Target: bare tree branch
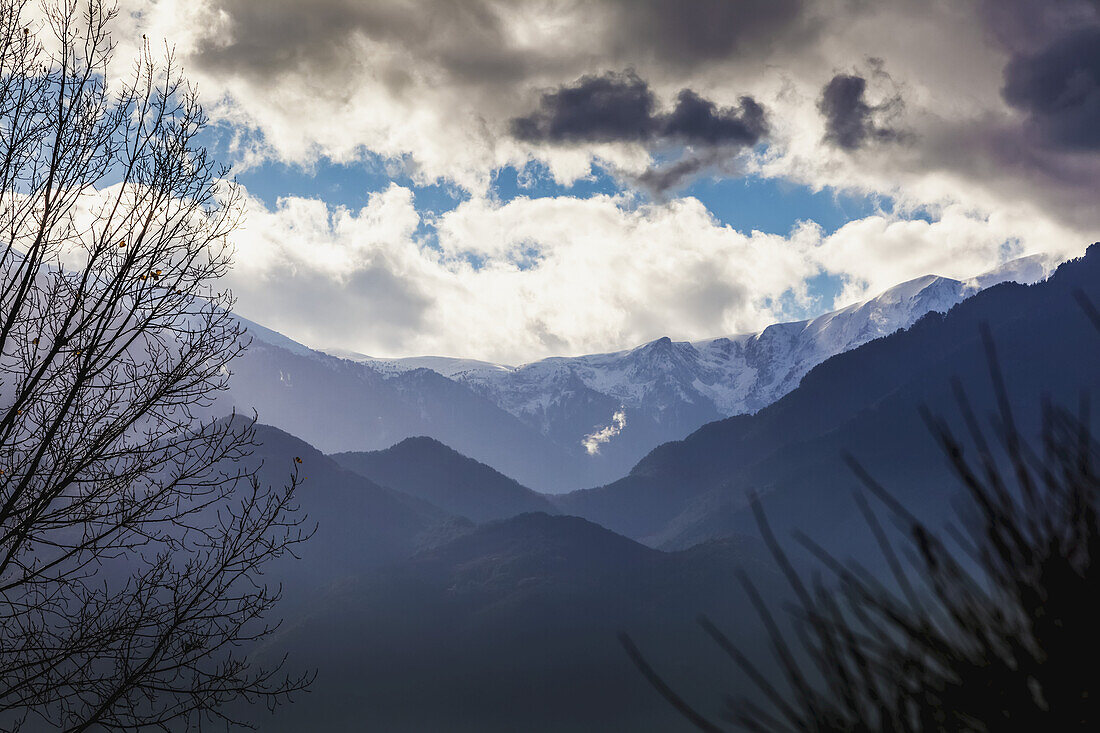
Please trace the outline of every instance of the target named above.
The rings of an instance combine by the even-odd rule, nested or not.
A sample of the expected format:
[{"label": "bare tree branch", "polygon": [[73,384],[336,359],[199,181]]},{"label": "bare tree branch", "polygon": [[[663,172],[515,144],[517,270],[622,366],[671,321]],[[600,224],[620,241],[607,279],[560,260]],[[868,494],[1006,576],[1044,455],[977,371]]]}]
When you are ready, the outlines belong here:
[{"label": "bare tree branch", "polygon": [[262,620],[278,600],[279,590],[262,584],[261,569],[306,537],[295,505],[296,471],[282,488],[264,486],[247,460],[254,446],[253,421],[209,415],[215,396],[226,388],[232,362],[248,346],[243,329],[231,314],[232,296],[216,284],[232,262],[229,238],[241,219],[240,192],[196,140],[207,119],[170,53],[158,60],[145,43],[129,77],[115,76],[110,28],[117,10],[102,0],[53,0],[37,16],[26,0],[0,0],[0,391],[0,723],[6,728],[35,717],[61,730],[127,730],[230,719],[224,705],[238,699],[278,703],[306,685],[310,678],[252,666],[244,648],[273,629]]}]

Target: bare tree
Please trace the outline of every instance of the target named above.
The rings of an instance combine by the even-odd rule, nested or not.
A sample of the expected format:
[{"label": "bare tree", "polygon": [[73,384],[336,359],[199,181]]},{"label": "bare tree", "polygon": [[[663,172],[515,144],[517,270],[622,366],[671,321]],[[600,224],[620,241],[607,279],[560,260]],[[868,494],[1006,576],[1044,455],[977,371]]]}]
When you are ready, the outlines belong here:
[{"label": "bare tree", "polygon": [[265,564],[304,538],[293,501],[298,474],[288,458],[288,485],[266,488],[245,461],[253,445],[252,421],[208,417],[214,396],[227,385],[230,364],[245,346],[229,295],[216,282],[231,263],[228,238],[240,219],[240,197],[195,138],[207,123],[193,90],[181,77],[170,50],[159,61],[144,42],[131,72],[115,75],[110,29],[117,10],[100,0],[57,0],[40,7],[23,0],[0,0],[0,285],[0,727],[11,729],[36,722],[63,730],[172,728],[235,720],[225,705],[241,698],[275,703],[307,684],[308,678],[255,667],[241,649],[272,631],[263,619],[280,594],[260,577]]}]

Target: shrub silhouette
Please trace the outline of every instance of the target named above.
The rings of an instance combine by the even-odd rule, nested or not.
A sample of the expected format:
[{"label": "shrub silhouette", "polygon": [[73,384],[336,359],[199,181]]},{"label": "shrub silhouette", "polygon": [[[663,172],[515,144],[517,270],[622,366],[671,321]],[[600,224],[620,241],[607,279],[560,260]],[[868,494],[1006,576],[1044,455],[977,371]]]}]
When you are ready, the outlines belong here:
[{"label": "shrub silhouette", "polygon": [[[848,461],[866,489],[855,497],[888,566],[891,580],[877,579],[855,562],[842,563],[804,535],[795,535],[826,570],[809,583],[800,576],[770,528],[759,500],[752,502],[759,527],[794,596],[789,627],[782,627],[747,576],[739,578],[769,635],[779,673],[771,676],[736,647],[712,620],[700,618],[702,627],[754,683],[755,699],[743,693],[727,700],[724,721],[751,731],[859,732],[1051,730],[1093,730],[1100,720],[1100,697],[1095,658],[1100,646],[1100,532],[1097,511],[1097,446],[1090,433],[1087,398],[1076,413],[1044,404],[1042,437],[1032,444],[1017,429],[988,330],[983,332],[998,408],[991,442],[958,383],[954,388],[967,435],[977,450],[974,459],[964,454],[962,441],[940,417],[924,414],[975,512],[942,536],[914,516],[852,458]],[[697,729],[722,730],[679,697],[650,666],[628,636],[619,638],[639,670]],[[904,533],[903,547],[895,548],[866,496],[876,497]],[[1081,296],[1086,312],[1100,329],[1096,309]]]}]

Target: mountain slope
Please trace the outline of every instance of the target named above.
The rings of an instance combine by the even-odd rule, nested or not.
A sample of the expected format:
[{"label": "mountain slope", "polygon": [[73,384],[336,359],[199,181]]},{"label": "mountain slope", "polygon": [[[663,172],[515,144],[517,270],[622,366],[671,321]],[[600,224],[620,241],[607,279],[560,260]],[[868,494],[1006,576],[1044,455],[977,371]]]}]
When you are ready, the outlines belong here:
[{"label": "mountain slope", "polygon": [[[569,452],[555,445],[544,436],[465,386],[424,368],[396,375],[383,374],[366,366],[313,351],[257,327],[250,348],[234,363],[230,389],[217,406],[223,413],[234,407],[243,414],[256,410],[264,422],[287,430],[326,451],[381,450],[411,436],[430,435],[459,451],[519,479],[549,475],[570,463]],[[577,475],[563,479],[559,486],[585,485]]]},{"label": "mountain slope", "polygon": [[434,357],[388,360],[345,354],[346,359],[314,351],[261,326],[245,322],[254,338],[252,348],[235,364],[231,390],[219,408],[256,409],[264,421],[294,432],[327,452],[381,450],[412,436],[430,436],[536,490],[556,492],[605,483],[620,477],[658,444],[682,438],[704,424],[738,413],[757,411],[792,389],[810,368],[831,356],[909,325],[926,312],[946,310],[974,291],[1007,278],[1034,280],[1046,272],[1038,259],[1028,257],[968,282],[928,276],[897,286],[872,299],[811,320],[771,326],[759,333],[695,342],[674,342],[667,337],[623,352],[544,360],[515,368],[475,361]]},{"label": "mountain slope", "polygon": [[476,522],[505,518],[528,512],[555,512],[548,499],[489,467],[459,453],[431,438],[417,437],[407,439],[388,449],[379,451],[338,453],[330,457],[340,465],[383,485],[409,495],[423,499],[454,514],[466,517]]},{"label": "mountain slope", "polygon": [[357,360],[387,374],[401,374],[410,369],[427,367],[469,387],[566,450],[585,446],[587,455],[579,456],[588,470],[581,475],[595,485],[621,476],[657,444],[682,438],[705,423],[738,414],[755,412],[795,388],[808,370],[828,358],[910,325],[929,311],[943,312],[982,289],[1006,280],[1030,283],[1045,277],[1047,271],[1040,257],[1026,257],[964,282],[930,275],[897,285],[875,297],[809,320],[772,325],[760,332],[693,342],[676,342],[666,337],[626,351],[573,357],[554,357],[516,367],[467,360],[432,357],[386,360],[354,355]]},{"label": "mountain slope", "polygon": [[844,545],[860,523],[849,498],[856,484],[840,455],[849,450],[906,502],[941,518],[956,485],[918,413],[921,404],[938,414],[957,416],[951,380],[959,379],[981,416],[995,409],[980,331],[983,323],[990,327],[1021,428],[1032,433],[1038,429],[1043,395],[1057,403],[1075,405],[1082,390],[1100,394],[1100,338],[1080,307],[1074,294],[1079,291],[1100,303],[1100,246],[1093,245],[1084,258],[1064,264],[1049,280],[1031,287],[1006,283],[978,294],[944,314],[929,314],[911,328],[834,357],[809,372],[795,391],[757,413],[708,424],[684,440],[660,446],[639,463],[626,478],[600,488],[576,492],[558,499],[559,508],[656,545],[678,547],[736,531],[753,532],[753,522],[745,508],[748,491],[762,494],[779,527],[797,527]]},{"label": "mountain slope", "polygon": [[[755,544],[726,542],[683,553],[657,552],[578,518],[528,514],[486,525],[449,543],[340,587],[315,601],[311,613],[291,621],[269,645],[271,656],[289,652],[294,663],[317,667],[321,673],[312,692],[259,725],[265,731],[447,730],[455,733],[505,731],[686,731],[684,723],[632,667],[615,636],[627,629],[673,683],[691,691],[709,712],[739,676],[694,622],[696,615],[704,611],[723,622],[751,613],[741,588],[732,580],[738,567],[744,567],[767,596],[775,595],[779,578]],[[731,635],[748,650],[762,652],[763,639],[754,625],[732,624]]]},{"label": "mountain slope", "polygon": [[297,469],[302,480],[297,497],[308,528],[316,528],[315,536],[295,551],[302,559],[282,558],[269,573],[287,585],[287,604],[307,603],[310,595],[328,584],[359,576],[367,570],[408,557],[420,549],[432,536],[436,528],[452,519],[451,514],[425,501],[396,492],[344,468],[302,440],[268,425],[256,425],[256,449],[247,459],[250,465],[259,467],[259,478],[268,484],[281,485],[287,483],[296,458],[302,459]]}]

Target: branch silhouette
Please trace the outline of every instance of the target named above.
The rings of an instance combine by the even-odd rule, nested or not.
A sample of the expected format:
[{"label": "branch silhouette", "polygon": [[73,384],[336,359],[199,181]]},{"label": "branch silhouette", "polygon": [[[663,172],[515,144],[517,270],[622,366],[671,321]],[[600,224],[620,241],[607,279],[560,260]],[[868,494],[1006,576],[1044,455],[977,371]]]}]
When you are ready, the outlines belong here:
[{"label": "branch silhouette", "polygon": [[[704,629],[746,675],[758,694],[737,693],[725,706],[725,722],[751,731],[871,732],[1046,730],[1092,730],[1100,719],[1097,675],[1092,672],[1100,639],[1100,547],[1098,446],[1090,431],[1088,401],[1085,397],[1076,412],[1044,404],[1041,437],[1033,444],[1018,429],[992,337],[985,326],[981,330],[996,406],[993,430],[983,429],[960,384],[953,385],[965,432],[957,434],[944,419],[923,409],[924,421],[947,458],[975,516],[950,527],[948,540],[924,524],[852,457],[846,459],[863,486],[855,500],[883,556],[893,585],[876,578],[856,562],[842,562],[801,533],[795,536],[826,571],[810,583],[802,580],[771,530],[759,499],[752,503],[761,533],[793,593],[792,631],[783,631],[772,611],[745,577],[741,580],[768,634],[781,674],[772,680],[707,617],[699,620]],[[630,656],[649,681],[691,721],[703,716],[685,704],[636,649]],[[902,540],[892,540],[875,513],[869,495],[902,531]],[[1090,300],[1078,293],[1082,308],[1100,329],[1100,318]],[[966,441],[977,449],[973,458],[963,450]]]},{"label": "branch silhouette", "polygon": [[110,31],[118,10],[101,0],[56,0],[34,15],[27,0],[0,0],[0,433],[0,726],[7,730],[33,720],[59,730],[164,728],[210,720],[235,723],[225,704],[238,699],[276,703],[306,686],[311,676],[256,667],[242,651],[275,628],[265,618],[278,600],[279,588],[263,584],[262,569],[309,536],[295,505],[298,472],[288,457],[285,486],[265,486],[251,461],[254,419],[215,419],[210,412],[248,338],[230,312],[232,297],[216,285],[232,261],[228,239],[241,219],[240,193],[196,141],[207,120],[170,51],[158,58],[145,42],[130,73],[117,75]]}]

